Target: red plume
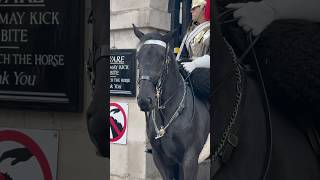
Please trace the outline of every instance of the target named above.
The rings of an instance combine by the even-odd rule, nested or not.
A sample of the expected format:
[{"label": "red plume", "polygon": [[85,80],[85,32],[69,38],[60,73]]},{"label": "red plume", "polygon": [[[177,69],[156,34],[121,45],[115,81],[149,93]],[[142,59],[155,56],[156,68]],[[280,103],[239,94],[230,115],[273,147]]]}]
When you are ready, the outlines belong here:
[{"label": "red plume", "polygon": [[209,21],[211,17],[210,14],[210,0],[206,0],[205,13],[204,12],[205,18],[205,19]]}]

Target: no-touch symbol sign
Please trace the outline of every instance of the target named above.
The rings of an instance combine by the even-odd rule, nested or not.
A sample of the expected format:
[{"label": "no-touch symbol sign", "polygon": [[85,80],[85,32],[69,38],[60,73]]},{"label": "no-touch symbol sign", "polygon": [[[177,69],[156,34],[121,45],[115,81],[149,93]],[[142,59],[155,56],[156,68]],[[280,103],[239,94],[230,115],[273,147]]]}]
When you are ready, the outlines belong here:
[{"label": "no-touch symbol sign", "polygon": [[110,141],[111,143],[126,144],[126,140],[127,124],[128,104],[124,103],[120,103],[112,102],[110,104],[110,119],[109,117],[110,125]]},{"label": "no-touch symbol sign", "polygon": [[[0,180],[2,180],[1,178],[6,177],[6,179],[26,179],[55,180],[56,176],[55,171],[56,171],[57,151],[57,146],[58,142],[56,132],[54,131],[35,130],[13,129],[2,129],[1,127],[0,131]],[[39,175],[36,177],[33,175]]]}]

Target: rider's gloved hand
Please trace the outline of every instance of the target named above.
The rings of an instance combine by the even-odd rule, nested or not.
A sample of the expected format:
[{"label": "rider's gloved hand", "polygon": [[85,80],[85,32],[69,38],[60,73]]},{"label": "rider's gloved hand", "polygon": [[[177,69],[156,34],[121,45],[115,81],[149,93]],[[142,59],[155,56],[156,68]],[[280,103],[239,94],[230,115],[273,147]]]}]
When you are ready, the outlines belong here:
[{"label": "rider's gloved hand", "polygon": [[196,67],[195,68],[195,63],[193,62],[185,62],[183,63],[182,64],[184,69],[189,73],[191,73]]},{"label": "rider's gloved hand", "polygon": [[199,57],[195,59],[191,62],[185,62],[180,64],[183,64],[184,69],[189,73],[190,73],[196,68],[210,68],[210,57],[209,55],[206,55]]},{"label": "rider's gloved hand", "polygon": [[276,19],[276,14],[274,9],[272,6],[272,4],[266,1],[261,1],[259,2],[237,3],[232,3],[227,5],[226,7],[229,8],[236,9],[234,12],[234,18],[239,19],[238,24],[240,26],[246,31],[249,32],[251,31],[253,35],[257,35],[261,33],[266,27]]}]

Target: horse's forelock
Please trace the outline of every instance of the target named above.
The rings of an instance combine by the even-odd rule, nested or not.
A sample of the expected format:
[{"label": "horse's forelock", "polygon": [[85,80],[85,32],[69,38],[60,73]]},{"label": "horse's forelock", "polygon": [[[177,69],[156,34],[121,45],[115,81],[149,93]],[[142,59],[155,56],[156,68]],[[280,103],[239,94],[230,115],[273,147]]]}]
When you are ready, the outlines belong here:
[{"label": "horse's forelock", "polygon": [[139,43],[137,47],[137,51],[139,51],[141,47],[144,43],[145,42],[148,40],[161,40],[162,36],[159,32],[153,32],[146,34],[141,38]]},{"label": "horse's forelock", "polygon": [[150,32],[152,33],[145,34],[141,40],[142,43],[148,40],[161,40],[162,39],[162,35],[158,32]]},{"label": "horse's forelock", "polygon": [[[157,40],[164,41],[162,40],[163,36],[160,33],[156,31],[157,32],[153,32],[145,34],[141,39],[140,43],[139,43],[137,51],[139,51],[144,42],[148,40]],[[174,54],[170,51],[169,50],[168,57],[166,57],[170,59],[170,61],[174,61],[175,59]],[[175,62],[173,62],[173,65],[174,63],[177,68],[177,63]]]}]

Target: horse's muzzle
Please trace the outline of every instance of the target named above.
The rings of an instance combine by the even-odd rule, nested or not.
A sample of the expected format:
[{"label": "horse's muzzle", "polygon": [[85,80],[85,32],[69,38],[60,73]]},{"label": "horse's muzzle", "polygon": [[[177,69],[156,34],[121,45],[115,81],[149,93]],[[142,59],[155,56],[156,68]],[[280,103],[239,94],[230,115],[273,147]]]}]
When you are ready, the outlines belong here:
[{"label": "horse's muzzle", "polygon": [[137,98],[138,104],[140,108],[141,111],[151,111],[154,107],[152,100],[152,98],[151,97],[141,98],[139,95]]}]

